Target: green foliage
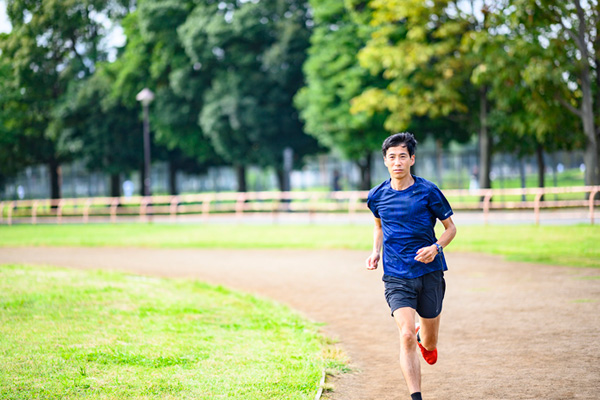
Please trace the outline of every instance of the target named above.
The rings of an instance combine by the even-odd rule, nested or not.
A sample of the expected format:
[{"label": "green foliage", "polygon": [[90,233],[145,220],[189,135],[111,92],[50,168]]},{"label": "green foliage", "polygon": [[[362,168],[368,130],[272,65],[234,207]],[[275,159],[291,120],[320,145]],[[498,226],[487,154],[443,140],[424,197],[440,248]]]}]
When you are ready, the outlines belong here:
[{"label": "green foliage", "polygon": [[[522,155],[568,149],[584,149],[587,183],[600,183],[600,143],[597,136],[598,72],[598,1],[503,0],[499,1],[419,0],[293,0],[249,1],[141,0],[135,4],[130,0],[7,0],[7,14],[14,29],[0,38],[0,182],[28,165],[48,163],[57,186],[60,163],[83,157],[89,166],[114,175],[141,166],[141,107],[134,97],[145,86],[157,93],[150,113],[153,138],[153,159],[168,160],[171,167],[199,171],[210,165],[227,164],[274,167],[281,177],[284,148],[293,148],[297,168],[305,155],[329,148],[359,163],[365,188],[370,166],[368,157],[390,131],[411,130],[421,139],[431,135],[439,146],[468,139],[478,130],[484,139],[489,131],[494,151],[507,151]],[[123,27],[128,41],[109,64],[105,47],[107,20]],[[488,151],[482,145],[481,162]],[[53,187],[52,198],[60,193]]]},{"label": "green foliage", "polygon": [[[315,142],[304,134],[296,112],[292,106],[292,97],[303,82],[301,68],[308,43],[307,8],[303,1],[282,1],[262,2],[227,2],[198,4],[178,29],[179,37],[186,53],[208,83],[203,95],[203,106],[199,116],[199,125],[211,141],[219,155],[229,162],[238,166],[245,166],[251,164],[283,168],[283,148],[290,147],[294,150],[295,160],[298,164],[305,154],[312,153],[317,149]],[[183,87],[182,82],[173,83]]]},{"label": "green foliage", "polygon": [[111,272],[79,271],[54,268],[0,265],[0,370],[0,397],[5,399],[40,398],[80,398],[211,399],[225,397],[240,399],[274,398],[283,399],[313,399],[324,367],[335,368],[340,363],[324,353],[325,341],[318,333],[316,325],[301,318],[287,308],[252,296],[196,282],[158,279]]},{"label": "green foliage", "polygon": [[112,89],[115,84],[119,63],[113,64],[104,63],[99,65],[94,75],[85,80],[72,84],[64,100],[58,110],[60,117],[69,128],[64,130],[69,137],[71,143],[78,143],[79,156],[85,160],[87,167],[91,170],[104,172],[113,175],[129,172],[138,168],[142,163],[142,141],[140,125],[138,118],[138,105],[134,108],[125,104],[118,98],[112,96]]},{"label": "green foliage", "polygon": [[[117,4],[107,0],[65,1],[50,0],[42,1],[8,0],[5,5],[13,31],[0,37],[0,51],[2,55],[0,64],[3,94],[0,98],[3,136],[10,137],[15,153],[7,154],[8,163],[15,165],[48,163],[55,179],[52,188],[52,197],[58,197],[60,193],[56,169],[61,162],[71,160],[80,148],[79,143],[71,140],[68,127],[59,111],[61,104],[67,100],[69,85],[85,78],[93,73],[96,63],[107,58],[101,44],[105,28],[98,17]],[[14,147],[15,143],[27,143],[26,147]]]},{"label": "green foliage", "polygon": [[138,53],[137,44],[142,42],[148,51],[137,60],[147,65],[148,76],[145,85],[154,88],[156,95],[151,119],[156,141],[171,151],[176,151],[200,164],[218,164],[219,160],[216,156],[212,146],[197,123],[199,113],[203,106],[203,94],[209,84],[208,78],[194,65],[186,54],[176,29],[185,22],[194,6],[194,2],[168,1],[141,1],[138,12],[131,15],[132,25],[127,37],[133,41],[125,47],[125,55],[130,54],[135,57]]},{"label": "green foliage", "polygon": [[339,152],[349,159],[359,162],[359,166],[364,166],[373,151],[379,148],[387,135],[383,128],[385,113],[364,113],[350,114],[350,101],[369,87],[381,87],[386,82],[380,77],[371,76],[368,71],[360,66],[356,57],[357,52],[365,45],[370,33],[369,27],[360,23],[359,18],[363,16],[358,12],[353,12],[340,1],[330,0],[314,0],[310,2],[314,12],[314,26],[308,58],[304,66],[307,85],[300,90],[295,99],[296,104],[305,123],[305,130],[317,139],[322,145]]},{"label": "green foliage", "polygon": [[543,38],[528,34],[523,35],[514,24],[512,15],[505,10],[507,5],[497,4],[485,14],[484,26],[489,30],[474,32],[466,38],[464,45],[471,49],[470,55],[475,65],[471,79],[476,86],[485,86],[494,105],[490,113],[490,125],[498,139],[494,150],[511,151],[521,155],[532,154],[537,146],[543,146],[546,151],[567,150],[583,146],[583,136],[578,129],[578,123],[572,114],[563,112],[562,107],[554,96],[555,89],[550,84],[548,77],[556,74],[553,65],[557,50],[550,47],[544,49],[540,42]]},{"label": "green foliage", "polygon": [[453,2],[445,0],[430,2],[397,0],[395,1],[370,1],[373,12],[370,24],[376,28],[365,48],[361,50],[358,57],[362,66],[377,74],[381,73],[391,82],[384,88],[375,88],[367,90],[354,100],[352,108],[354,112],[365,111],[369,112],[387,110],[390,114],[385,123],[386,128],[393,131],[406,130],[416,117],[425,117],[431,119],[449,119],[458,113],[466,113],[469,109],[468,99],[464,93],[472,67],[466,61],[460,42],[470,29],[469,21]]},{"label": "green foliage", "polygon": [[[538,136],[541,128],[547,131],[566,128],[569,134],[575,124],[558,121],[553,116],[561,114],[555,111],[561,107],[563,112],[567,111],[579,119],[577,131],[582,132],[571,142],[584,149],[586,168],[586,184],[600,184],[600,143],[597,130],[599,117],[595,111],[598,100],[598,61],[600,57],[597,44],[600,39],[598,35],[598,22],[600,18],[599,4],[596,0],[563,2],[524,0],[511,0],[505,15],[506,26],[513,34],[515,47],[526,51],[528,55],[521,75],[523,80],[534,93],[536,109],[529,107],[529,111],[534,112],[546,111],[543,118],[534,118]],[[565,141],[565,134],[552,142]]]},{"label": "green foliage", "polygon": [[[391,130],[401,130],[411,127],[443,141],[467,139],[477,127],[484,136],[492,134],[494,151],[508,151],[523,155],[544,149],[549,152],[565,149],[596,147],[596,142],[586,144],[580,122],[563,110],[583,103],[585,89],[573,89],[586,83],[581,71],[592,57],[580,57],[576,54],[588,51],[576,46],[577,27],[585,27],[592,38],[594,34],[595,2],[583,5],[583,20],[577,12],[578,0],[575,5],[525,0],[467,2],[440,0],[428,2],[406,0],[382,1],[374,0],[368,4],[373,9],[369,23],[375,28],[367,45],[359,54],[361,64],[375,74],[381,74],[391,82],[386,87],[367,89],[354,100],[352,110],[356,112],[390,111],[385,127]],[[483,164],[486,150],[484,145],[481,149],[480,159]],[[585,109],[584,105],[577,113],[583,116]],[[597,163],[587,158],[588,166]],[[488,172],[482,164],[481,171]]]}]

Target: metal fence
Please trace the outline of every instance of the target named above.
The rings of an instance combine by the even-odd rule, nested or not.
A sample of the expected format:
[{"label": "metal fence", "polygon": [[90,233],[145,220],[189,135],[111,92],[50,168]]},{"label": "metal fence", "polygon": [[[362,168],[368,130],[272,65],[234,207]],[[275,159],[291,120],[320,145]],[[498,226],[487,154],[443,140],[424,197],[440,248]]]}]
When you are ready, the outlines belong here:
[{"label": "metal fence", "polygon": [[[441,188],[457,189],[470,187],[478,162],[477,152],[474,145],[464,146],[459,149],[437,150],[433,144],[426,142],[420,144],[413,173],[434,182]],[[355,190],[360,187],[360,172],[356,164],[331,154],[309,157],[302,168],[291,172],[292,189],[306,191],[332,188],[335,174],[339,174],[339,186],[344,190]],[[109,175],[88,171],[81,160],[61,167],[62,196],[67,198],[110,196]],[[46,166],[41,165],[27,168],[0,187],[0,201],[9,200],[41,199],[50,196],[49,174]],[[205,174],[189,174],[179,171],[176,175],[176,188],[179,193],[227,192],[237,190],[235,173],[231,167],[211,167]],[[508,180],[535,176],[538,172],[537,162],[532,156],[519,158],[512,154],[497,153],[493,155],[491,177],[495,187],[508,187]],[[558,186],[561,175],[582,168],[583,154],[579,151],[561,152],[544,155],[546,168],[546,186]],[[270,168],[249,167],[247,173],[247,186],[249,191],[267,191],[278,189],[276,172]],[[168,194],[170,188],[168,165],[162,161],[152,164],[152,194]],[[129,187],[131,193],[141,194],[140,173],[136,171],[119,175],[122,193],[126,193],[125,186]],[[389,174],[382,161],[381,152],[374,152],[372,156],[373,166],[371,176],[374,184],[389,178]],[[581,183],[571,181],[571,185],[583,184],[583,171],[579,175]],[[523,184],[532,187],[538,183]]]},{"label": "metal fence", "polygon": [[[275,222],[280,215],[305,215],[311,220],[316,216],[329,215],[351,216],[369,213],[366,204],[368,191],[346,191],[328,192],[298,191],[286,192],[266,191],[262,192],[226,193],[210,193],[173,196],[99,197],[52,199],[20,200],[0,202],[0,225],[74,222],[78,223],[101,222],[146,222],[155,220],[175,222],[189,220],[191,216],[205,222],[218,217],[226,216],[240,218],[250,215],[266,217]],[[464,210],[479,213],[485,224],[489,223],[491,212],[501,210],[518,210],[532,213],[534,222],[540,224],[542,209],[572,209],[585,210],[590,224],[594,224],[595,208],[600,206],[600,200],[595,200],[600,190],[600,186],[567,187],[511,189],[443,190],[454,210]]]}]

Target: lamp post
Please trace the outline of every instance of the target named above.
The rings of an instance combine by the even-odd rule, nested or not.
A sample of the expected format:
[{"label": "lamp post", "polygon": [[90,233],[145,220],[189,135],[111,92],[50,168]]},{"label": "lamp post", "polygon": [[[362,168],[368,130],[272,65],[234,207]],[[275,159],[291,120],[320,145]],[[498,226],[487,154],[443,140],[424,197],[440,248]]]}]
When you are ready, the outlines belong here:
[{"label": "lamp post", "polygon": [[145,88],[136,95],[136,100],[141,102],[143,106],[143,132],[144,154],[144,171],[143,194],[145,197],[150,195],[151,182],[150,171],[150,139],[149,116],[148,107],[155,97],[153,92],[149,88]]}]

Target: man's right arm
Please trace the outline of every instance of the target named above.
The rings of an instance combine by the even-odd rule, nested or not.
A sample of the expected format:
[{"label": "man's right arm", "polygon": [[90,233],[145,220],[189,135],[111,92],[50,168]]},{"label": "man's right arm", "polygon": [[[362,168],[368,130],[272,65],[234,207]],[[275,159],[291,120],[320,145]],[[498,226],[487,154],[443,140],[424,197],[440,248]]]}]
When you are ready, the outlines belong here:
[{"label": "man's right arm", "polygon": [[377,269],[378,264],[381,256],[380,256],[383,243],[383,234],[381,222],[381,219],[375,217],[375,223],[373,235],[373,250],[371,254],[366,261],[366,266],[368,270],[373,270]]}]

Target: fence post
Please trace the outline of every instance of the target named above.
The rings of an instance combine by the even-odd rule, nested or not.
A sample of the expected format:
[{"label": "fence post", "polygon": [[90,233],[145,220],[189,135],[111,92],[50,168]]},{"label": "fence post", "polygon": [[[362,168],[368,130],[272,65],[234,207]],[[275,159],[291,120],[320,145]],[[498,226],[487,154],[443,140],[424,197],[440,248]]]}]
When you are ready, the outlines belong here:
[{"label": "fence post", "polygon": [[13,209],[15,205],[14,202],[7,202],[8,206],[7,221],[8,225],[12,225],[12,217]]},{"label": "fence post", "polygon": [[170,204],[170,217],[173,222],[176,220],[177,214],[178,205],[179,201],[179,197],[175,195],[173,196],[172,196]]},{"label": "fence post", "polygon": [[0,224],[3,223],[4,219],[4,214],[3,216],[5,204],[4,202],[0,202]]},{"label": "fence post", "polygon": [[280,191],[272,198],[271,211],[272,219],[274,223],[278,222],[279,211],[282,197],[282,192]]},{"label": "fence post", "polygon": [[36,200],[34,200],[32,204],[32,224],[35,225],[36,225],[37,221],[37,207],[38,201]]},{"label": "fence post", "polygon": [[60,199],[58,202],[57,209],[57,222],[58,224],[62,224],[62,210],[64,203],[64,199]]},{"label": "fence post", "polygon": [[210,211],[211,195],[206,194],[203,198],[202,206],[202,210],[203,220],[207,221]]},{"label": "fence post", "polygon": [[89,220],[89,210],[92,202],[92,198],[88,198],[85,203],[84,205],[83,214],[83,223],[87,224]]},{"label": "fence post", "polygon": [[490,206],[491,200],[493,193],[491,189],[489,189],[484,192],[485,194],[483,202],[484,223],[484,225],[488,225],[488,221]]},{"label": "fence post", "polygon": [[148,219],[146,218],[147,210],[146,212],[148,201],[147,196],[143,196],[141,201],[140,204],[140,219],[141,221],[145,221]]},{"label": "fence post", "polygon": [[540,202],[542,197],[544,193],[544,191],[541,187],[537,192],[535,196],[534,203],[534,208],[535,224],[538,225],[540,224]]},{"label": "fence post", "polygon": [[352,193],[348,199],[349,203],[348,204],[348,212],[350,217],[354,216],[358,207],[359,200],[359,196],[357,192],[352,192]]},{"label": "fence post", "polygon": [[114,197],[111,202],[110,211],[110,219],[112,224],[116,223],[116,220],[117,208],[119,204],[119,199],[118,197]]},{"label": "fence post", "polygon": [[594,186],[590,192],[589,201],[590,221],[591,225],[594,225],[594,200],[596,195],[599,191],[600,190],[598,186]]},{"label": "fence post", "polygon": [[247,194],[243,192],[240,192],[237,197],[235,209],[236,217],[239,220],[241,218],[245,208],[245,202],[247,199]]}]

